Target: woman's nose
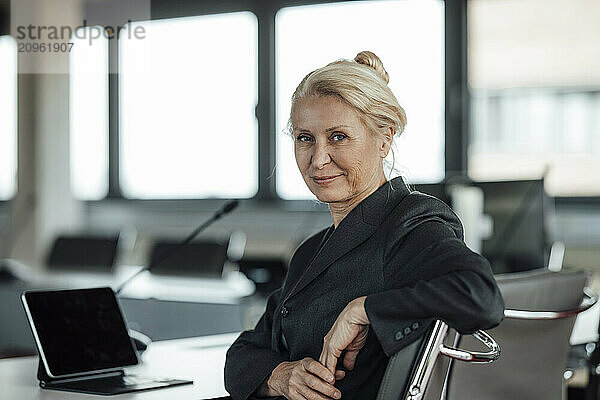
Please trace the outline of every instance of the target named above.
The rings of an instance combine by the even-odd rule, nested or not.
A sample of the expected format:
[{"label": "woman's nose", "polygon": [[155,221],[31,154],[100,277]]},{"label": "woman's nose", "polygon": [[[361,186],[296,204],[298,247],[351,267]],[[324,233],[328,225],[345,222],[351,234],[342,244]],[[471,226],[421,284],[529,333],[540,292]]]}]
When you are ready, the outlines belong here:
[{"label": "woman's nose", "polygon": [[320,144],[317,142],[314,147],[314,152],[312,158],[312,163],[315,168],[320,169],[331,161],[331,159],[328,148],[327,148],[326,144]]}]

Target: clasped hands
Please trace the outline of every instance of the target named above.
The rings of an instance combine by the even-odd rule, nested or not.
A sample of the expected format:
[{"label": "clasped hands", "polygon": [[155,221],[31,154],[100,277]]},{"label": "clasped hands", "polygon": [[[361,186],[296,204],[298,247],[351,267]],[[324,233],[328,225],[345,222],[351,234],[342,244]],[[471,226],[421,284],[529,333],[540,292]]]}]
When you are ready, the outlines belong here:
[{"label": "clasped hands", "polygon": [[282,395],[291,400],[301,399],[318,400],[337,399],[341,398],[341,393],[334,385],[335,381],[345,378],[345,371],[336,369],[338,361],[344,351],[343,366],[348,370],[353,370],[356,358],[366,341],[370,323],[366,314],[364,306],[365,296],[352,300],[339,315],[331,328],[324,338],[322,350],[318,361],[308,357],[298,361],[284,362],[276,367],[259,391],[261,395],[272,396],[278,396]]}]

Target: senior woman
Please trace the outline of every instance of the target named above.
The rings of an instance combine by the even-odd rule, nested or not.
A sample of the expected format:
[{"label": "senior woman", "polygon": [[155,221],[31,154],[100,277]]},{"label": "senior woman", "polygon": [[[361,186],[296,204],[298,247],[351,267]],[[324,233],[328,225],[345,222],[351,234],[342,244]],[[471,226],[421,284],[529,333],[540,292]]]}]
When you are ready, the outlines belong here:
[{"label": "senior woman", "polygon": [[293,93],[290,126],[293,137],[296,162],[306,184],[317,199],[328,204],[333,224],[305,240],[294,252],[283,286],[269,296],[265,312],[253,330],[243,332],[228,350],[225,368],[225,385],[234,400],[281,395],[288,399],[374,399],[390,356],[422,335],[434,319],[442,319],[463,334],[496,326],[503,318],[504,305],[487,260],[465,247],[461,222],[450,208],[438,199],[409,189],[400,177],[388,181],[384,175],[383,160],[389,153],[394,137],[401,134],[406,123],[405,112],[387,85],[389,78],[380,59],[373,53],[364,50],[352,60],[338,60],[308,74]]}]

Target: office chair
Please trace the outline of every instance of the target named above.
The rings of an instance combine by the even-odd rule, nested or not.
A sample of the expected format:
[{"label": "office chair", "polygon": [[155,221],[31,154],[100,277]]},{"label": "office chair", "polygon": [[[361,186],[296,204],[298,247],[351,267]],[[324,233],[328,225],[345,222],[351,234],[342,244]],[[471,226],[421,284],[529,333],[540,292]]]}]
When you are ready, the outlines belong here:
[{"label": "office chair", "polygon": [[246,235],[240,231],[235,231],[226,237],[218,238],[197,239],[188,243],[172,240],[156,240],[151,251],[149,263],[149,268],[152,273],[162,275],[190,276],[219,279],[227,272],[226,267],[228,263],[237,263],[242,259],[246,242]]},{"label": "office chair", "polygon": [[[178,241],[168,240],[162,240],[156,241],[151,251],[149,264],[153,274],[168,275],[195,276],[219,279],[222,277],[224,265],[227,260],[227,252],[229,240],[204,239],[206,240],[199,240],[183,245]],[[164,258],[165,253],[170,255]]]},{"label": "office chair", "polygon": [[[473,369],[470,365],[458,363],[453,366],[449,376],[448,391],[448,400],[476,400],[566,399],[566,386],[564,380],[564,375],[569,347],[569,340],[576,315],[590,308],[597,300],[597,296],[590,293],[586,286],[588,281],[588,274],[583,271],[569,272],[552,272],[545,269],[495,276],[506,305],[505,318],[501,324],[489,331],[502,347],[502,358],[496,363]],[[466,337],[461,340],[463,346],[472,346],[472,338]]]},{"label": "office chair", "polygon": [[486,347],[488,352],[476,352],[459,349],[446,345],[456,340],[457,333],[443,322],[437,319],[426,335],[404,348],[390,358],[389,362],[378,392],[377,400],[417,400],[440,399],[444,396],[448,370],[453,360],[469,363],[490,363],[500,358],[500,348],[493,338],[484,331],[478,331],[471,336]]},{"label": "office chair", "polygon": [[58,236],[55,240],[47,259],[47,264],[50,269],[63,269],[92,270],[110,272],[117,256],[118,246],[118,234],[109,236],[91,235],[70,236],[66,235]]}]

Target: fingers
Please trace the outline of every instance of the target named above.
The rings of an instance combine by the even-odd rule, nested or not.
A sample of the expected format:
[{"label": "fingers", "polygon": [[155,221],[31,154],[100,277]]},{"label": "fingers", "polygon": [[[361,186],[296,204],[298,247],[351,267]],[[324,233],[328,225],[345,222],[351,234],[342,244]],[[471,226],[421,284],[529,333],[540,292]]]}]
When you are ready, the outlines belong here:
[{"label": "fingers", "polygon": [[291,400],[303,400],[307,399],[300,391],[300,389],[296,390],[290,391],[288,396],[284,396],[288,399]]},{"label": "fingers", "polygon": [[319,362],[330,374],[334,374],[335,370],[335,365],[334,368],[330,368],[331,363],[330,358],[330,353],[328,349],[327,340],[324,340],[324,343],[323,348],[321,354],[319,358]]},{"label": "fingers", "polygon": [[310,400],[324,400],[339,399],[341,395],[340,391],[315,377],[314,381],[309,379],[305,386],[300,387],[298,391],[299,391],[301,395]]},{"label": "fingers", "polygon": [[291,398],[291,400],[297,400],[295,399],[304,400],[331,400],[319,394],[306,387],[299,387],[296,392],[296,396]]},{"label": "fingers", "polygon": [[334,375],[326,368],[320,363],[310,358],[306,358],[302,360],[302,364],[305,370],[319,377],[323,380],[327,382],[334,383]]},{"label": "fingers", "polygon": [[335,356],[330,352],[329,351],[326,357],[326,362],[325,367],[333,374],[334,374],[336,369],[338,357]]},{"label": "fingers", "polygon": [[323,365],[324,367],[326,358],[327,351],[327,347],[324,343],[319,359],[319,363]]},{"label": "fingers", "polygon": [[346,369],[351,370],[354,368],[355,363],[359,350],[360,349],[356,350],[348,350],[345,354],[343,361],[343,364]]},{"label": "fingers", "polygon": [[335,377],[336,381],[344,378],[346,373],[342,370],[336,370],[335,373]]},{"label": "fingers", "polygon": [[321,354],[319,358],[319,362],[326,367],[327,370],[333,375],[335,372],[338,358],[341,354],[342,349],[337,349],[332,343],[332,337],[331,332],[333,331],[333,327],[332,330],[324,337],[323,342],[323,346]]},{"label": "fingers", "polygon": [[299,368],[296,368],[290,381],[290,388],[304,399],[315,400],[340,399],[341,395],[340,391],[332,385],[335,381],[334,376],[321,364],[315,360],[307,357],[299,362]]},{"label": "fingers", "polygon": [[[340,399],[341,395],[338,389],[313,375],[311,376],[307,376],[305,380],[306,386],[311,389],[316,392],[320,395],[323,395],[329,398]],[[303,395],[307,395],[304,392]]]}]

